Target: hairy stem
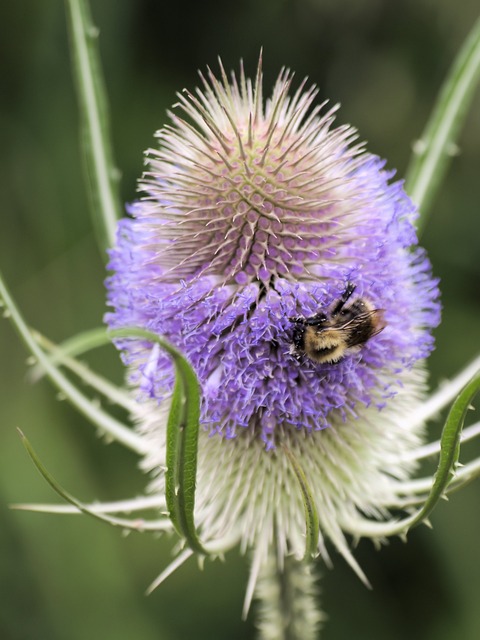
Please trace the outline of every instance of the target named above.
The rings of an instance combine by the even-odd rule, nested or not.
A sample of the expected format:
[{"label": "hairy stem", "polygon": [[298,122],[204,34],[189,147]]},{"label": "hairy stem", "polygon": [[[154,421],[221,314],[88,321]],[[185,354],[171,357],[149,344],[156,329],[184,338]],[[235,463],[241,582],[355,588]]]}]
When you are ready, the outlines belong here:
[{"label": "hairy stem", "polygon": [[260,604],[258,614],[259,639],[264,640],[316,640],[319,636],[320,623],[324,617],[318,607],[318,596],[313,561],[298,560],[290,556],[283,559],[281,567],[273,551],[263,565],[260,573],[255,595]]}]

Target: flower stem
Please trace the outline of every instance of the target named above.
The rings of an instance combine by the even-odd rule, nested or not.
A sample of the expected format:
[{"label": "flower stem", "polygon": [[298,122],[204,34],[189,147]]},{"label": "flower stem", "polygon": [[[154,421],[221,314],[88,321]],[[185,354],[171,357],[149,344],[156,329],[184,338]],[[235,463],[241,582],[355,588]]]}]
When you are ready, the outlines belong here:
[{"label": "flower stem", "polygon": [[97,43],[99,30],[93,25],[87,0],[66,0],[75,81],[77,90],[81,120],[82,139],[85,156],[85,166],[94,224],[103,254],[114,244],[116,225],[121,209],[118,188],[119,173],[114,165],[107,100]]},{"label": "flower stem", "polygon": [[271,552],[267,560],[262,567],[256,589],[256,597],[260,602],[258,626],[260,640],[317,640],[320,626],[323,616],[318,607],[318,598],[316,581],[313,569],[313,563],[305,560],[298,560],[290,555],[282,560],[283,566],[279,566],[276,556]]},{"label": "flower stem", "polygon": [[455,145],[461,126],[465,119],[480,76],[480,18],[478,18],[459,52],[441,89],[438,100],[420,140],[416,143],[410,164],[407,171],[405,188],[420,212],[417,226],[420,232],[425,225],[430,205],[441,183],[451,157],[455,154]]}]

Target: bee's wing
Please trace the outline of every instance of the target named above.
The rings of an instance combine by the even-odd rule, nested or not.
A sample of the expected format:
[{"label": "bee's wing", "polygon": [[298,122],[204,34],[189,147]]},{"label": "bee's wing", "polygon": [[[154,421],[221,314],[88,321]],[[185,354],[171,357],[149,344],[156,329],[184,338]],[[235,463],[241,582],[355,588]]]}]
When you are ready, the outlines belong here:
[{"label": "bee's wing", "polygon": [[385,323],[383,317],[383,309],[374,309],[359,314],[350,320],[337,327],[345,336],[346,342],[349,348],[354,346],[363,344],[371,338],[381,332],[385,328]]}]

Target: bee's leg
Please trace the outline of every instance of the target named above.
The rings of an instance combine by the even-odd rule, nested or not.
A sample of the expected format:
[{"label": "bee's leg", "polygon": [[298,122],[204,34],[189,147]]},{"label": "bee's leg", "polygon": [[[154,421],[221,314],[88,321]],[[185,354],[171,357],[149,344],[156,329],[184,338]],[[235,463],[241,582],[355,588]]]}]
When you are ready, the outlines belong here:
[{"label": "bee's leg", "polygon": [[356,288],[355,284],[348,282],[345,290],[341,297],[338,301],[333,309],[332,308],[331,315],[333,316],[337,315],[342,309],[354,292]]}]

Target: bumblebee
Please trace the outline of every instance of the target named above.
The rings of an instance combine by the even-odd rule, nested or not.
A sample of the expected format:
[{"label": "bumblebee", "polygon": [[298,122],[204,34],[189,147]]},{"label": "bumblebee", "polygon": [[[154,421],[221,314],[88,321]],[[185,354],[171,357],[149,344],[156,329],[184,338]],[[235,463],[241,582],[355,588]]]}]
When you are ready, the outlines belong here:
[{"label": "bumblebee", "polygon": [[298,356],[304,355],[312,361],[321,364],[332,364],[337,363],[350,353],[356,352],[369,340],[381,332],[386,326],[383,309],[375,309],[368,299],[361,297],[350,300],[356,288],[354,284],[348,283],[346,289],[339,299],[333,302],[331,306],[326,312],[320,311],[310,317],[298,316],[288,318],[293,324],[293,341],[289,353]]}]

